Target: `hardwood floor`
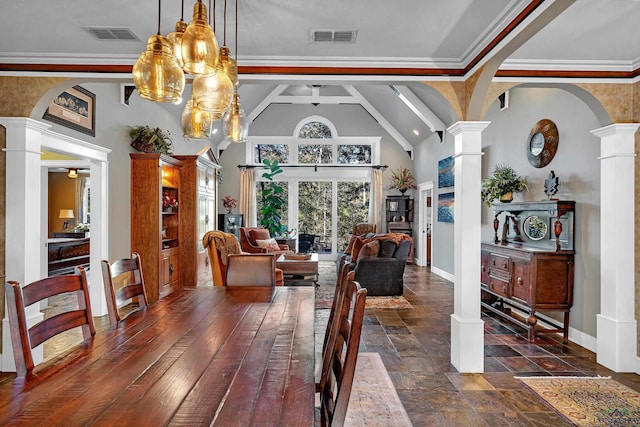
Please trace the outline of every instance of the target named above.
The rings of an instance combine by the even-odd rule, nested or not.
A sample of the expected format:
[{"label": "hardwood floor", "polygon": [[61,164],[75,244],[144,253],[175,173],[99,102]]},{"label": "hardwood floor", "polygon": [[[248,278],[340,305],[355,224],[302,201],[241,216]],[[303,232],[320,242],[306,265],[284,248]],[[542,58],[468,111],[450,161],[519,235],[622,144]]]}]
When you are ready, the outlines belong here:
[{"label": "hardwood floor", "polygon": [[[640,392],[640,376],[633,374],[617,374],[596,363],[595,354],[573,343],[563,345],[560,336],[548,335],[538,338],[536,345],[528,343],[525,331],[501,319],[484,315],[485,327],[485,374],[460,374],[450,363],[450,316],[453,311],[453,283],[431,274],[428,268],[406,265],[404,297],[413,305],[408,309],[366,309],[363,329],[361,351],[379,353],[397,390],[399,396],[414,426],[568,426],[572,425],[551,409],[539,398],[520,383],[514,376],[566,375],[609,376]],[[108,319],[96,318],[97,330],[108,327]],[[64,343],[59,342],[45,351],[52,352],[64,347]],[[15,374],[0,374],[0,380],[13,378]]]}]

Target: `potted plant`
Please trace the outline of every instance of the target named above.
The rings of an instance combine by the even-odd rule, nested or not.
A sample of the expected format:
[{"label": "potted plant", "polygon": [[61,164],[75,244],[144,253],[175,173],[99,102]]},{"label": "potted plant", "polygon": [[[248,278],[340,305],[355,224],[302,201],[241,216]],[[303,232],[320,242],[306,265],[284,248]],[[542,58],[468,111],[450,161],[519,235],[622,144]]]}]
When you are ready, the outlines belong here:
[{"label": "potted plant", "polygon": [[129,134],[132,141],[131,145],[138,150],[147,153],[160,153],[170,155],[173,149],[171,135],[169,131],[165,131],[159,128],[152,128],[146,125],[141,125],[139,126],[128,127],[130,128]]},{"label": "potted plant", "polygon": [[409,189],[417,189],[417,187],[414,176],[412,174],[407,168],[399,168],[398,171],[392,173],[391,178],[391,183],[388,189],[397,189],[403,194]]},{"label": "potted plant", "polygon": [[268,159],[264,159],[263,164],[270,170],[262,174],[262,177],[269,181],[263,188],[262,193],[262,204],[260,225],[267,229],[271,237],[277,237],[287,230],[287,227],[281,224],[281,212],[287,201],[283,197],[284,190],[279,184],[273,181],[274,176],[283,172],[279,165],[278,160],[272,162]]},{"label": "potted plant", "polygon": [[528,189],[525,178],[517,174],[513,168],[507,165],[499,164],[495,165],[491,176],[483,180],[481,194],[482,200],[485,205],[490,206],[496,198],[505,203],[512,201],[514,192],[520,192]]}]

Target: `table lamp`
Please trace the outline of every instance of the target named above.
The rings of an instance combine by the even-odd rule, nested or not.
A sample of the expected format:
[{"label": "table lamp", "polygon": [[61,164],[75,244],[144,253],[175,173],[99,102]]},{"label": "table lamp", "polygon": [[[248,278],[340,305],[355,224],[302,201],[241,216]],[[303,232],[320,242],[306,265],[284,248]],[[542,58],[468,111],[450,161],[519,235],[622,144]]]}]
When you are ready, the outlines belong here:
[{"label": "table lamp", "polygon": [[74,213],[72,209],[61,209],[59,214],[59,218],[61,219],[65,219],[62,231],[65,232],[69,231],[69,223],[68,219],[73,219],[74,217]]}]

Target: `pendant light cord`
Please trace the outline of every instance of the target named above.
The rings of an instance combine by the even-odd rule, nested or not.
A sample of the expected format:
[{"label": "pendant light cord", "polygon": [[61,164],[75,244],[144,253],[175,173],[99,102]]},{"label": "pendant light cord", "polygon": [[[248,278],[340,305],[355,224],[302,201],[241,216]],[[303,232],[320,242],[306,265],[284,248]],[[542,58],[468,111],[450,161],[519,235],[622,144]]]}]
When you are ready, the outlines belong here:
[{"label": "pendant light cord", "polygon": [[159,5],[158,8],[158,30],[157,35],[161,35],[161,0],[158,0]]},{"label": "pendant light cord", "polygon": [[226,25],[227,7],[227,0],[224,0],[224,16],[223,35],[223,45],[226,46]]},{"label": "pendant light cord", "polygon": [[184,0],[182,0],[181,17],[181,21],[184,21]]},{"label": "pendant light cord", "polygon": [[235,57],[236,65],[237,67],[238,49],[238,0],[236,0],[235,3],[235,12],[236,16],[235,23]]}]

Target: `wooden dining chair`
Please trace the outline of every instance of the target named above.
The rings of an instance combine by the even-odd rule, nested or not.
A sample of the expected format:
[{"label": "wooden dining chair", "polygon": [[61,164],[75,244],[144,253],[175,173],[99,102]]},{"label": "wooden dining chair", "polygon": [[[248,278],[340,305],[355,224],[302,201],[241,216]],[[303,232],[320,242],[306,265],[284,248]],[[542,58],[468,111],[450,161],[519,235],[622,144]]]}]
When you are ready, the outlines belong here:
[{"label": "wooden dining chair", "polygon": [[227,287],[240,287],[244,286],[263,287],[265,286],[270,287],[276,286],[276,263],[275,254],[243,254],[229,255],[227,259],[226,284]]},{"label": "wooden dining chair", "polygon": [[[336,320],[340,317],[335,314],[342,307],[347,280],[349,273],[349,264],[346,259],[347,255],[343,253],[338,261],[339,269],[339,273],[336,281],[336,285],[327,323],[320,355],[318,359],[319,362],[316,367],[316,372],[315,376],[316,380],[316,392],[320,392],[320,384],[322,380],[322,375],[327,372],[327,368],[329,361],[329,353],[327,349],[329,341],[335,339],[335,335],[337,331]],[[351,281],[354,277],[352,271],[351,273]]]},{"label": "wooden dining chair", "polygon": [[339,317],[337,321],[338,329],[334,340],[330,339],[327,349],[329,353],[329,363],[320,385],[320,400],[321,426],[342,426],[345,420],[355,372],[362,328],[367,290],[361,287],[358,282],[349,279],[346,284],[343,303],[340,311],[335,314]]},{"label": "wooden dining chair", "polygon": [[[84,267],[77,267],[74,274],[48,277],[31,283],[21,288],[18,282],[10,281],[5,284],[6,298],[10,332],[16,368],[17,376],[23,376],[34,368],[32,349],[49,339],[63,332],[81,326],[84,340],[91,338],[96,333],[93,321],[88,290],[88,284]],[[77,308],[72,308],[54,316],[43,320],[28,328],[25,307],[57,295],[74,292],[77,299]]]},{"label": "wooden dining chair", "polygon": [[[106,260],[101,261],[103,283],[110,324],[115,325],[126,315],[121,316],[120,309],[123,303],[136,297],[139,308],[146,307],[148,303],[144,282],[141,261],[139,254],[134,252],[131,258],[125,258],[117,260],[111,264]],[[116,292],[116,287],[120,287]]]}]

